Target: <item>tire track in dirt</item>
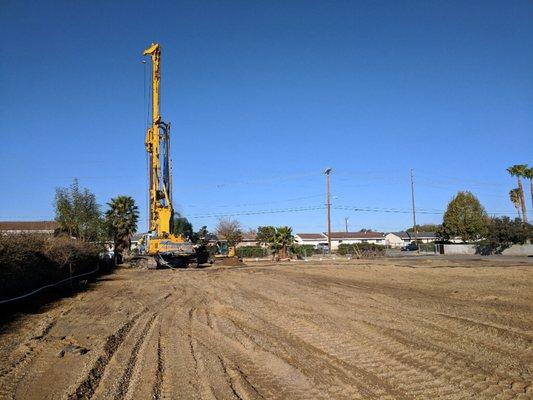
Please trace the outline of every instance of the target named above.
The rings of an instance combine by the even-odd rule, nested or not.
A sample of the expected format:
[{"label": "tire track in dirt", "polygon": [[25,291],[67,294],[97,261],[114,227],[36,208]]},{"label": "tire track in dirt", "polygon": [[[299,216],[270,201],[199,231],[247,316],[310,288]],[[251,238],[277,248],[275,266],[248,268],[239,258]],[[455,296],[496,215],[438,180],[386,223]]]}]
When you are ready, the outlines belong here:
[{"label": "tire track in dirt", "polygon": [[130,386],[130,383],[132,376],[139,354],[141,347],[145,342],[149,332],[152,328],[157,314],[152,314],[150,318],[141,332],[139,337],[131,350],[131,354],[129,359],[125,367],[124,372],[118,383],[118,388],[114,399],[120,400],[124,399]]},{"label": "tire track in dirt", "polygon": [[152,391],[152,399],[157,400],[161,399],[162,382],[165,366],[163,358],[163,354],[161,344],[161,328],[159,328],[157,344],[157,364],[156,377],[154,385]]},{"label": "tire track in dirt", "polygon": [[18,352],[23,352],[17,359],[12,361],[6,366],[0,369],[0,398],[15,398],[16,388],[26,375],[29,367],[39,355],[42,351],[44,347],[44,342],[50,332],[57,323],[59,319],[67,315],[72,310],[72,305],[56,310],[52,310],[50,314],[46,315],[44,321],[40,321],[37,326],[37,332],[31,333],[25,342],[17,346],[15,351],[10,352],[8,356],[12,356]]},{"label": "tire track in dirt", "polygon": [[92,397],[101,380],[107,365],[122,342],[133,326],[139,315],[130,320],[112,335],[107,338],[104,345],[103,354],[99,356],[95,363],[86,376],[78,386],[76,390],[68,396],[68,400],[89,399]]}]

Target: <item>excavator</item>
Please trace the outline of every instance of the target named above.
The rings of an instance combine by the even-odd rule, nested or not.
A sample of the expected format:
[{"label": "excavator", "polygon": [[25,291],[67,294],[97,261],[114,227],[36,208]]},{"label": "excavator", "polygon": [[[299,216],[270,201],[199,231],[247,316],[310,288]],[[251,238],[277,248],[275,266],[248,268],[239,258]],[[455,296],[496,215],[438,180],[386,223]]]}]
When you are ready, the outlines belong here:
[{"label": "excavator", "polygon": [[146,132],[145,145],[149,158],[149,232],[141,240],[141,252],[147,268],[170,267],[185,267],[192,264],[202,264],[208,261],[209,254],[203,248],[187,240],[181,235],[173,235],[172,230],[174,212],[172,202],[172,174],[170,154],[170,123],[163,122],[160,112],[160,87],[161,75],[160,71],[161,55],[161,48],[159,44],[153,43],[142,54],[151,58],[152,71],[152,111],[151,123]]}]

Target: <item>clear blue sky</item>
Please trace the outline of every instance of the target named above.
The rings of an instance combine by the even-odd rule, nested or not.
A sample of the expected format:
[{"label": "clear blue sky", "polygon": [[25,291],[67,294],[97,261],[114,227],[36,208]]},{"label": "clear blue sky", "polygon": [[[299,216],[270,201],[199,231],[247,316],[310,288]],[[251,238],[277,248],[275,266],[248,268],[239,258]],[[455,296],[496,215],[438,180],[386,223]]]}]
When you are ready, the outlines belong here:
[{"label": "clear blue sky", "polygon": [[[146,157],[144,147],[147,105],[144,96],[144,70],[140,53],[154,40],[162,45],[162,117],[171,123],[176,208],[192,219],[195,227],[216,225],[216,214],[253,213],[236,217],[246,226],[289,224],[298,232],[325,230],[324,210],[261,214],[256,211],[320,207],[324,205],[324,168],[333,167],[332,184],[334,206],[379,208],[376,213],[333,209],[333,227],[342,230],[345,216],[350,218],[350,228],[401,229],[411,225],[411,215],[399,212],[387,213],[381,209],[410,210],[409,169],[415,170],[418,208],[441,211],[456,191],[468,189],[478,196],[489,212],[515,214],[507,192],[517,185],[504,169],[514,163],[533,163],[533,5],[532,1],[172,1],[45,1],[3,0],[0,6],[0,35],[3,41],[0,62],[0,183],[0,219],[52,219],[54,187],[68,185],[74,176],[94,192],[102,205],[117,194],[133,195],[142,209],[142,229],[146,226]],[[419,222],[441,222],[438,214],[419,214]]]}]

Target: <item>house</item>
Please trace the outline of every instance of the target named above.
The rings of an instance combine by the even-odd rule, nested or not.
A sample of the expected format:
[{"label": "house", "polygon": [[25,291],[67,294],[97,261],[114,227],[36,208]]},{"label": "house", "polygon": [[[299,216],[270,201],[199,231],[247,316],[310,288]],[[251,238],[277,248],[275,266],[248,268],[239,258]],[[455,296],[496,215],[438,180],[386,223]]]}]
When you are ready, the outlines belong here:
[{"label": "house", "polygon": [[0,221],[0,234],[20,234],[29,233],[46,234],[53,235],[59,228],[59,224],[55,221]]},{"label": "house", "polygon": [[[385,235],[380,232],[331,232],[331,244],[332,250],[336,250],[340,244],[371,243],[385,245]],[[324,233],[297,233],[295,236],[296,243],[303,245],[312,245],[316,247],[320,245],[326,246],[328,243],[328,238],[327,233],[323,232]]]},{"label": "house", "polygon": [[242,234],[242,240],[235,246],[237,247],[258,246],[257,237],[256,233],[252,232],[247,232]]},{"label": "house", "polygon": [[409,243],[410,243],[409,236],[406,232],[390,232],[385,234],[385,244],[390,247],[393,248],[399,248],[404,246]]},{"label": "house", "polygon": [[[340,244],[349,244],[370,243],[382,245],[385,245],[385,234],[381,232],[331,232],[331,244],[332,250],[336,250]],[[326,238],[328,236],[325,234]]]},{"label": "house", "polygon": [[315,247],[315,248],[320,245],[327,245],[328,243],[327,236],[322,233],[296,233],[294,236],[296,243],[302,245],[311,245]]},{"label": "house", "polygon": [[[386,241],[386,245],[394,248],[401,247],[415,241],[415,236],[414,232],[408,232],[402,231],[400,232],[390,232],[385,235]],[[437,239],[435,232],[418,232],[417,235],[418,242],[423,243],[431,243],[436,241]]]}]

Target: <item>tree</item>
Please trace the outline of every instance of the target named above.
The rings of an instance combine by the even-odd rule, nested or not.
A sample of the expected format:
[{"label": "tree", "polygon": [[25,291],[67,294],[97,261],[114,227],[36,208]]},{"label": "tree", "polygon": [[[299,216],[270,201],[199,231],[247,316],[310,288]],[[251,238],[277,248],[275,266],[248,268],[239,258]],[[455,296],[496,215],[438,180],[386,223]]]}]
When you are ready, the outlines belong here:
[{"label": "tree", "polygon": [[364,233],[370,233],[375,232],[372,229],[368,228],[363,228],[359,230],[359,232]]},{"label": "tree", "polygon": [[526,169],[524,177],[525,176],[530,182],[530,191],[532,206],[533,208],[533,167],[530,167]]},{"label": "tree", "polygon": [[524,244],[529,240],[533,239],[533,225],[529,224],[523,223],[519,219],[511,220],[509,217],[505,216],[501,218],[491,218],[488,227],[488,231],[486,241],[491,251],[498,253],[515,244]]},{"label": "tree", "polygon": [[242,241],[243,236],[241,227],[240,223],[236,220],[226,219],[220,219],[216,227],[216,233],[219,239],[227,240],[228,246],[235,246]]},{"label": "tree", "polygon": [[261,245],[271,245],[274,241],[276,232],[276,228],[272,226],[260,226],[257,230],[256,238],[257,242]]},{"label": "tree", "polygon": [[[417,223],[416,228],[417,226],[417,232],[434,232],[438,231],[441,227],[441,225],[437,224],[426,224],[418,225]],[[412,226],[408,228],[407,227],[406,232],[414,232],[414,230]]]},{"label": "tree", "polygon": [[485,236],[487,232],[487,222],[488,218],[485,210],[476,197],[471,192],[465,191],[457,194],[450,202],[444,215],[442,227],[437,232],[438,236],[446,240],[452,239],[459,236],[463,242],[476,241]]},{"label": "tree", "polygon": [[287,226],[277,227],[274,239],[275,249],[279,250],[279,258],[284,259],[288,258],[288,253],[289,247],[293,244],[294,240],[294,236],[292,234],[292,228]]},{"label": "tree", "polygon": [[528,173],[528,168],[527,164],[517,164],[507,168],[508,173],[512,176],[517,178],[518,186],[520,193],[521,204],[522,212],[522,221],[526,223],[528,222],[527,215],[527,209],[525,199],[525,195],[522,183],[521,178],[526,176]]},{"label": "tree", "polygon": [[522,219],[521,212],[521,199],[520,192],[519,188],[516,188],[509,191],[509,197],[511,201],[515,207],[517,211],[518,217],[520,219]]},{"label": "tree", "polygon": [[106,212],[106,224],[110,234],[114,241],[115,263],[122,264],[123,253],[129,254],[131,243],[131,238],[137,229],[137,224],[139,216],[138,209],[133,198],[126,196],[117,196],[108,203],[109,208]]},{"label": "tree", "polygon": [[193,232],[189,238],[192,243],[199,244],[206,244],[209,242],[210,236],[212,236],[208,231],[207,226],[202,226],[198,232]]},{"label": "tree", "polygon": [[188,219],[180,214],[177,211],[174,215],[172,224],[171,233],[177,236],[180,235],[184,238],[191,238],[193,234],[193,228],[192,223],[188,221]]},{"label": "tree", "polygon": [[55,218],[59,225],[61,230],[72,237],[87,241],[92,241],[98,239],[102,233],[102,219],[99,205],[97,203],[95,195],[86,188],[80,190],[78,180],[74,179],[73,183],[69,187],[63,188],[56,188],[55,199]]}]

